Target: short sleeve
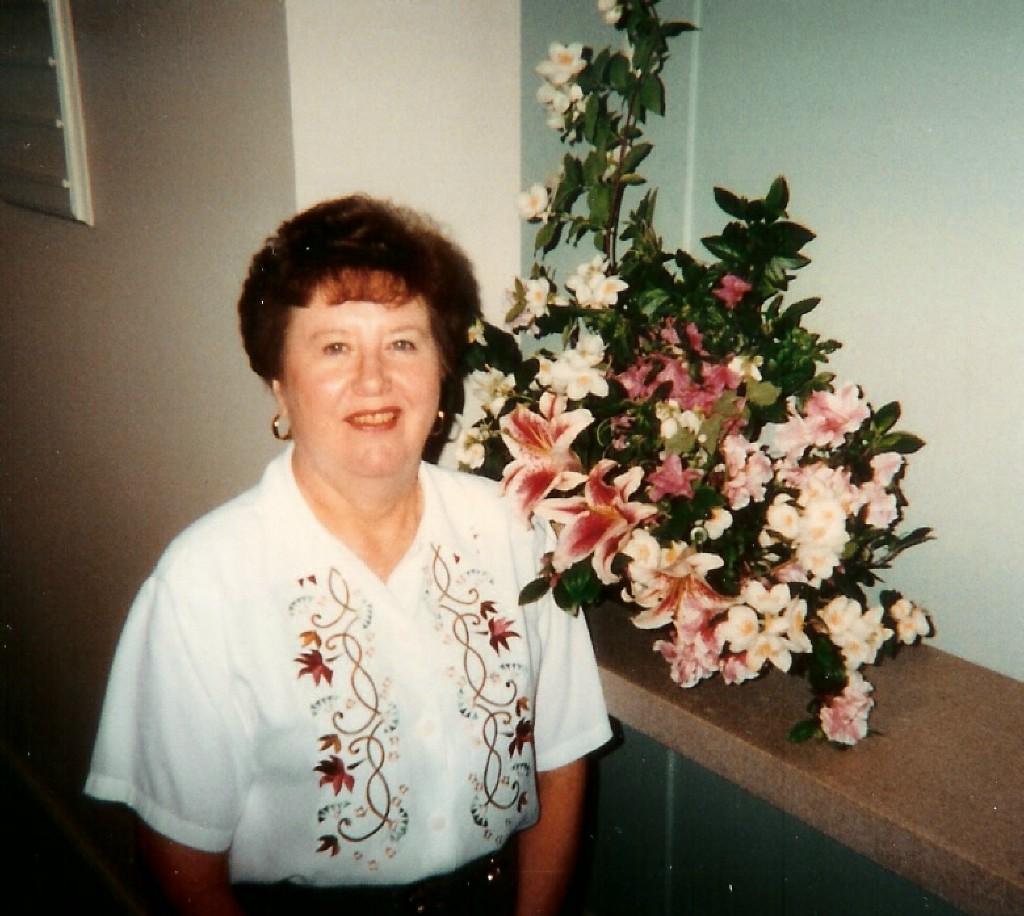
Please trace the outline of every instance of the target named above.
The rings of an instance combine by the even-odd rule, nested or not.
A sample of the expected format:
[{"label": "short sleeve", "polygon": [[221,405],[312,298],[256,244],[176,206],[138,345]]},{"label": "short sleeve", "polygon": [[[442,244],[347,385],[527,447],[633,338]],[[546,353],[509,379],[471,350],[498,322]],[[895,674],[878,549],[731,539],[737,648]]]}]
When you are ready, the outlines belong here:
[{"label": "short sleeve", "polygon": [[115,656],[85,792],[97,798],[126,803],[152,828],[178,843],[214,853],[229,848],[240,814],[246,779],[246,738],[239,718],[230,705],[230,671],[218,643],[216,625],[199,625],[205,618],[192,607],[197,596],[171,586],[156,574],[144,584],[132,607]]},{"label": "short sleeve", "polygon": [[[595,657],[585,619],[582,613],[572,614],[558,607],[549,592],[535,606],[542,646],[542,654],[536,689],[534,735],[538,771],[553,770],[576,760],[606,743],[612,736]],[[550,542],[550,531],[536,532]]]}]

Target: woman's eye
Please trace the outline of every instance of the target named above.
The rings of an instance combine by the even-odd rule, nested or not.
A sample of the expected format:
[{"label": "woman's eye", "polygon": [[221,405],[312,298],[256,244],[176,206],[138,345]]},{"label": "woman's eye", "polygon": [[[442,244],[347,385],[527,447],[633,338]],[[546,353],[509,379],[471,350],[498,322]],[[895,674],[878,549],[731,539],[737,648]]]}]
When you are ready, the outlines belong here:
[{"label": "woman's eye", "polygon": [[338,355],[347,352],[347,344],[340,342],[331,342],[324,346],[324,353],[328,355]]},{"label": "woman's eye", "polygon": [[416,346],[413,341],[406,339],[401,339],[394,341],[392,345],[393,349],[403,352],[411,352],[416,350]]}]

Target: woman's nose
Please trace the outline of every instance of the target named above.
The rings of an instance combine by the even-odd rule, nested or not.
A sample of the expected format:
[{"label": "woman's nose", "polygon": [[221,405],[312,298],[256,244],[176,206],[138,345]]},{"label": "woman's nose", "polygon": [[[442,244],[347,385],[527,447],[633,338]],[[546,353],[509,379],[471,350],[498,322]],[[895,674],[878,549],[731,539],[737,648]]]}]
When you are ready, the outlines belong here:
[{"label": "woman's nose", "polygon": [[380,354],[372,351],[368,352],[363,351],[358,358],[356,369],[355,386],[358,393],[366,395],[373,395],[381,393],[387,390],[388,384],[387,368]]}]

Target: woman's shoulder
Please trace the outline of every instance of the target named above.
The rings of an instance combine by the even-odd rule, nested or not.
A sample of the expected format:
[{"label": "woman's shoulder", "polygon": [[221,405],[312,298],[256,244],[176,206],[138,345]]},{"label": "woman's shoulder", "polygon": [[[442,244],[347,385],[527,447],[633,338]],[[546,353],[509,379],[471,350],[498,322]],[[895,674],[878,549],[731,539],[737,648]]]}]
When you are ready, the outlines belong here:
[{"label": "woman's shoulder", "polygon": [[274,459],[267,468],[258,483],[206,513],[191,523],[172,539],[158,562],[155,572],[162,576],[189,575],[206,567],[219,568],[262,554],[268,536],[281,527],[270,522],[275,506],[281,504],[278,459]]}]

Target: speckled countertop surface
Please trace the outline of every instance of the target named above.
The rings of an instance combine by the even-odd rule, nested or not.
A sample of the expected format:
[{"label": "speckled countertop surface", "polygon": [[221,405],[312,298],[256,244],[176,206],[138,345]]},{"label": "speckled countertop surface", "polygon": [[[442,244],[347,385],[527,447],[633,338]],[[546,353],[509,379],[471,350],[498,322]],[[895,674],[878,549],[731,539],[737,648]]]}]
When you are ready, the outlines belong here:
[{"label": "speckled countertop surface", "polygon": [[876,733],[850,751],[841,751],[817,741],[794,746],[785,739],[790,726],[803,717],[809,694],[805,681],[774,672],[759,683],[728,687],[717,678],[685,691],[670,682],[667,665],[650,649],[655,635],[632,628],[623,609],[610,607],[591,614],[590,623],[609,709],[613,716],[971,914],[1024,914],[1024,684],[930,647],[918,647],[865,672],[876,689],[871,725]]}]

